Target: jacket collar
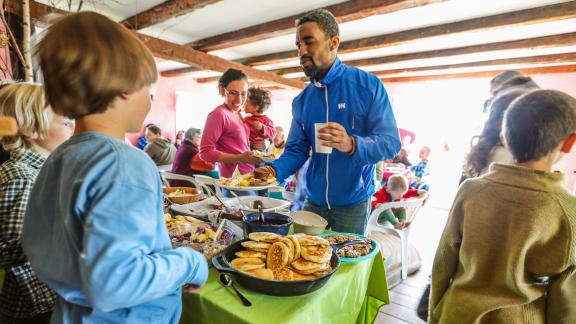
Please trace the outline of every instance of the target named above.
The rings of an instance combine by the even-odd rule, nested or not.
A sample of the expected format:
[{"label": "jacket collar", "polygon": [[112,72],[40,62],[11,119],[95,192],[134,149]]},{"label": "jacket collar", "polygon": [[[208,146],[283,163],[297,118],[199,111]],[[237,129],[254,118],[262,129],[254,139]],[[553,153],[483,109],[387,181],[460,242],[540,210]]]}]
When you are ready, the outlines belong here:
[{"label": "jacket collar", "polygon": [[23,163],[35,169],[40,169],[46,160],[46,158],[40,154],[32,151],[30,150],[26,150],[23,154],[13,159],[21,163]]},{"label": "jacket collar", "polygon": [[336,57],[336,58],[330,69],[327,74],[326,74],[322,80],[316,82],[312,82],[317,86],[320,86],[329,84],[337,80],[342,74],[344,70],[344,66],[342,62],[340,61],[339,57]]},{"label": "jacket collar", "polygon": [[531,169],[515,165],[510,165],[498,163],[493,163],[490,167],[490,171],[482,177],[488,180],[504,184],[532,190],[546,192],[567,192],[567,189],[563,186],[564,176],[561,172],[548,172]]}]

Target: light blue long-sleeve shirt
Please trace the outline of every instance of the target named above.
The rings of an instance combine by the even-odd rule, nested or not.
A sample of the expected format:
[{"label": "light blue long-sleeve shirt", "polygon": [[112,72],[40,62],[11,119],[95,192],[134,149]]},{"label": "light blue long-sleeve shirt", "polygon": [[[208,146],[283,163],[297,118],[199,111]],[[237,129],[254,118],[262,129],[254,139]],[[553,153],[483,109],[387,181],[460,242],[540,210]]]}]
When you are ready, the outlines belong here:
[{"label": "light blue long-sleeve shirt", "polygon": [[208,273],[207,263],[202,255],[188,248],[172,249],[164,222],[160,180],[158,170],[145,153],[118,140],[99,133],[90,132],[76,135],[60,146],[46,161],[36,181],[26,212],[22,238],[24,250],[39,278],[56,291],[59,297],[52,319],[54,323],[178,323],[181,311],[181,286],[186,283],[201,285],[206,281]]}]

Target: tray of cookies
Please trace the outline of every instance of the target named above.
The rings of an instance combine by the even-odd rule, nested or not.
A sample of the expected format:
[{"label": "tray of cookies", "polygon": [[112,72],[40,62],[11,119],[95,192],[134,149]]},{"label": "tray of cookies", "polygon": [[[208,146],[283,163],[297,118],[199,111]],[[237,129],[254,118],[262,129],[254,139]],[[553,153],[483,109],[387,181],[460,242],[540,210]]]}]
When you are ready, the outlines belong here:
[{"label": "tray of cookies", "polygon": [[378,253],[380,249],[378,242],[365,236],[351,233],[345,233],[334,232],[330,233],[319,234],[322,237],[329,241],[336,253],[340,258],[342,262],[358,262],[373,258]]},{"label": "tray of cookies", "polygon": [[320,237],[303,234],[297,234],[284,236],[273,233],[261,232],[250,233],[249,238],[232,244],[219,255],[212,258],[213,265],[218,271],[229,273],[234,276],[238,283],[248,289],[268,295],[281,296],[294,296],[306,294],[321,288],[339,268],[340,261],[327,240]]}]

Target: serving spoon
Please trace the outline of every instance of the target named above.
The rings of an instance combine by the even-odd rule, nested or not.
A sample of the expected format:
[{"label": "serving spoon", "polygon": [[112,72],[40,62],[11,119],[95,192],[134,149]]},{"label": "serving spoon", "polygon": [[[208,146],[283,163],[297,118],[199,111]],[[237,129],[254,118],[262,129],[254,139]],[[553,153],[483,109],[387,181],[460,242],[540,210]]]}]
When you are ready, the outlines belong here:
[{"label": "serving spoon", "polygon": [[241,300],[243,304],[243,305],[248,307],[252,305],[252,303],[246,298],[234,287],[232,278],[227,274],[223,273],[220,276],[220,281],[223,285],[227,287],[231,287],[236,293]]}]

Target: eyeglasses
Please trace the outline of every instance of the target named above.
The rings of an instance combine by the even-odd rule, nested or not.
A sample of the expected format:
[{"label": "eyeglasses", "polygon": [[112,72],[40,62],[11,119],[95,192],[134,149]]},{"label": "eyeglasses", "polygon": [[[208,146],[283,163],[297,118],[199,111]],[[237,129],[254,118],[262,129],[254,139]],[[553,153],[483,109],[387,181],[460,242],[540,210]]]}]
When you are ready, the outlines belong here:
[{"label": "eyeglasses", "polygon": [[224,89],[224,90],[226,94],[231,96],[235,98],[238,98],[236,97],[241,96],[242,98],[246,98],[248,94],[247,92],[238,92],[234,90],[230,90],[230,91],[225,88]]}]

